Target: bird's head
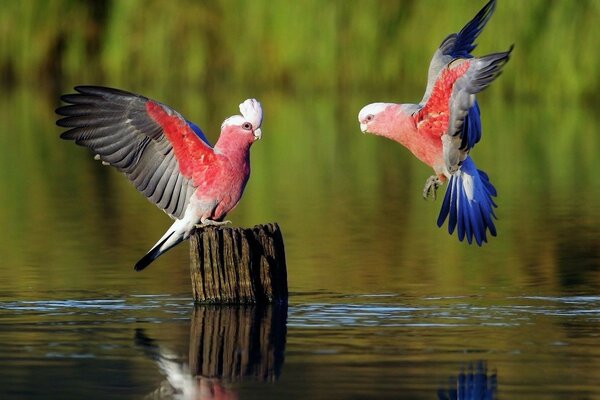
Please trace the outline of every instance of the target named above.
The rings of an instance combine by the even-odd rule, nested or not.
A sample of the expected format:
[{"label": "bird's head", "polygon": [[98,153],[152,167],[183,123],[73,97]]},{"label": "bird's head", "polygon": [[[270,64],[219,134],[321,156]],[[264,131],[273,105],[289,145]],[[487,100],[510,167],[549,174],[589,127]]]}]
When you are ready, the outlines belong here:
[{"label": "bird's head", "polygon": [[359,113],[358,118],[361,131],[364,133],[380,134],[382,130],[382,125],[386,124],[387,116],[391,108],[396,105],[393,103],[372,103],[362,108]]},{"label": "bird's head", "polygon": [[396,141],[400,141],[400,135],[408,130],[416,129],[415,122],[413,117],[414,113],[420,109],[420,106],[416,104],[376,103],[372,103],[362,108],[358,116],[361,132],[385,137]]},{"label": "bird's head", "polygon": [[221,127],[222,131],[228,128],[237,134],[246,135],[252,141],[260,139],[262,135],[261,127],[263,114],[260,102],[255,99],[248,99],[241,103],[239,107],[241,115],[235,115],[228,118],[224,121]]}]

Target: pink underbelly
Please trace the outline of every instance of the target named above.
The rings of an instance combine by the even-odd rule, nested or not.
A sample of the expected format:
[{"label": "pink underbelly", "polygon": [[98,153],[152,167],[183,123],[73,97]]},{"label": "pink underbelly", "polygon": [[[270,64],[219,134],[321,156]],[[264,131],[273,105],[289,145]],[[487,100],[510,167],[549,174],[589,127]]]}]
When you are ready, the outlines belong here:
[{"label": "pink underbelly", "polygon": [[409,143],[406,146],[418,159],[427,165],[435,169],[441,164],[443,164],[443,158],[442,145],[441,140],[438,139],[437,141],[431,140]]}]

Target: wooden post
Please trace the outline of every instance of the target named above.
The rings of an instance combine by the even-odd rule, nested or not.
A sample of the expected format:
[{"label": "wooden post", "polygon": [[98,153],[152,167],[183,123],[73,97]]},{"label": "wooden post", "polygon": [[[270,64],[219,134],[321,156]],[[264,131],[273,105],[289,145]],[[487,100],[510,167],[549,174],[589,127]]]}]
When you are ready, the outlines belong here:
[{"label": "wooden post", "polygon": [[207,227],[198,230],[190,237],[191,251],[191,276],[194,298],[197,303],[220,304],[258,304],[287,302],[288,290],[284,245],[280,227],[275,223],[263,225],[258,225],[253,228]]},{"label": "wooden post", "polygon": [[286,336],[287,304],[274,304],[264,306],[250,305],[228,306],[196,305],[193,312],[191,325],[189,355],[190,371],[192,375],[232,382],[248,378],[270,382],[274,381],[279,377],[283,365]]}]

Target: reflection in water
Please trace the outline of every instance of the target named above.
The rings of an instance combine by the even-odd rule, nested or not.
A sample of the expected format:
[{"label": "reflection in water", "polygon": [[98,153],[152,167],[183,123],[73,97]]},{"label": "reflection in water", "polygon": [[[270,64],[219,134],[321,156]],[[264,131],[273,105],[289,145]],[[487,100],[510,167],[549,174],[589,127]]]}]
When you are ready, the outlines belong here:
[{"label": "reflection in water", "polygon": [[261,381],[274,381],[279,377],[283,363],[286,334],[287,306],[279,304],[266,307],[252,306],[195,306],[191,325],[189,359],[191,372],[196,375],[208,377],[216,377],[231,381],[235,381],[247,377],[252,377]]},{"label": "reflection in water", "polygon": [[475,367],[470,363],[466,371],[461,371],[456,378],[451,376],[448,389],[440,389],[438,392],[438,400],[492,400],[496,399],[497,383],[497,377],[495,372],[488,376],[486,362],[479,361]]},{"label": "reflection in water", "polygon": [[177,355],[173,353],[168,349],[163,346],[158,345],[155,340],[148,337],[142,329],[136,329],[135,338],[135,343],[144,350],[145,354],[155,362],[166,379],[162,381],[158,388],[146,397],[159,399],[164,398],[187,399],[201,399],[220,398],[215,396],[206,396],[205,393],[217,393],[210,390],[210,382],[206,383],[201,378],[197,378],[191,375],[187,364],[179,362]]},{"label": "reflection in water", "polygon": [[147,336],[142,329],[137,329],[135,335],[135,344],[142,348],[145,354],[154,361],[166,379],[146,398],[205,399],[238,399],[237,393],[225,385],[247,378],[252,378],[260,381],[273,382],[279,377],[283,363],[286,334],[287,306],[283,305],[265,306],[196,306],[192,313],[189,352],[189,364],[181,363],[177,355]]}]

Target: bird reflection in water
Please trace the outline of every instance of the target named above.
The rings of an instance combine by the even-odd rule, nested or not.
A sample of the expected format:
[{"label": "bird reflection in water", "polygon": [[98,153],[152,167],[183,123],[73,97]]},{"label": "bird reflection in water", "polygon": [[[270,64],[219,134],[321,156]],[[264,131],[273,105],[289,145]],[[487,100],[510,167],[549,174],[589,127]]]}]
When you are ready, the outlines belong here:
[{"label": "bird reflection in water", "polygon": [[165,378],[157,389],[147,396],[148,399],[161,399],[166,398],[184,400],[226,399],[231,400],[239,398],[230,384],[248,379],[269,382],[277,381],[283,365],[286,334],[287,306],[283,305],[274,306],[196,306],[192,315],[189,354],[189,364],[181,363],[178,356],[146,335],[142,329],[137,329],[135,335],[135,343],[154,361]]},{"label": "bird reflection in water", "polygon": [[438,389],[438,400],[492,400],[497,399],[496,395],[497,389],[497,377],[496,373],[488,374],[487,366],[484,361],[479,361],[475,366],[470,363],[466,371],[462,371],[455,377],[450,377],[449,389]]}]

